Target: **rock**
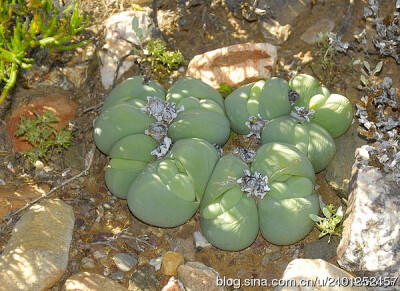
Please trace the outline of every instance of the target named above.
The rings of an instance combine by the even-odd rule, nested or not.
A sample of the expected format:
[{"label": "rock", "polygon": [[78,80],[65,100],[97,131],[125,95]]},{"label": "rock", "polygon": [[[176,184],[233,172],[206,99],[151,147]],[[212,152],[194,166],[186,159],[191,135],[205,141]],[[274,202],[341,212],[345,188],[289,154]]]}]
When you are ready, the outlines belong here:
[{"label": "rock", "polygon": [[318,39],[318,34],[321,33],[331,32],[334,28],[335,27],[335,23],[329,19],[324,18],[320,20],[316,23],[316,24],[306,30],[300,37],[300,39],[308,44],[313,45],[311,44],[316,44]]},{"label": "rock", "polygon": [[87,269],[91,269],[95,268],[95,262],[93,258],[86,257],[81,260],[81,267]]},{"label": "rock", "polygon": [[162,257],[160,256],[161,257],[153,258],[149,261],[149,265],[153,266],[154,267],[156,271],[160,270],[161,267]]},{"label": "rock", "polygon": [[122,271],[118,271],[114,273],[112,273],[109,277],[110,279],[117,280],[122,280],[124,278],[125,274],[126,273]]},{"label": "rock", "polygon": [[[136,10],[124,11],[110,16],[105,22],[105,43],[102,49],[99,53],[101,67],[100,68],[101,80],[104,88],[109,89],[113,83],[118,62],[133,49],[132,45],[129,42],[133,43],[137,45],[140,44],[132,27],[132,20],[135,15],[138,18],[139,26],[143,31],[143,35],[146,35],[152,22],[150,15],[152,9],[146,8],[142,11]],[[121,76],[135,64],[133,56],[129,56],[125,60],[119,69],[118,78]]]},{"label": "rock", "polygon": [[202,290],[213,291],[217,291],[226,290],[225,286],[216,286],[217,278],[220,278],[220,274],[213,269],[199,262],[189,262],[178,267],[178,274],[180,279],[183,283],[187,291],[193,291]]},{"label": "rock", "polygon": [[265,254],[262,260],[262,265],[267,267],[268,263],[273,262],[281,258],[281,256],[280,252],[274,252],[273,254],[269,253]]},{"label": "rock", "polygon": [[32,149],[32,145],[20,137],[16,138],[14,134],[17,129],[20,122],[20,117],[22,116],[26,118],[29,117],[31,118],[36,117],[35,112],[41,115],[45,111],[50,110],[59,120],[59,122],[52,124],[57,130],[60,130],[68,125],[68,124],[75,116],[77,108],[77,103],[69,99],[69,96],[65,94],[55,94],[53,95],[48,95],[33,99],[28,104],[24,104],[15,108],[12,112],[6,125],[6,129],[9,139],[13,145],[13,149],[16,151],[20,151],[28,149]]},{"label": "rock", "polygon": [[29,202],[42,195],[48,192],[50,188],[47,184],[43,184],[33,185],[35,184],[30,185],[26,184],[15,190],[14,186],[10,185],[0,186],[0,217],[3,217],[19,209],[24,206]]},{"label": "rock", "polygon": [[195,243],[196,248],[200,247],[203,248],[210,247],[212,246],[203,235],[200,231],[197,231],[193,233],[193,236]]},{"label": "rock", "polygon": [[180,281],[173,277],[171,277],[168,282],[162,289],[161,291],[185,291],[184,285]]},{"label": "rock", "polygon": [[298,18],[301,14],[310,13],[310,0],[261,0],[257,2],[256,9],[266,10],[267,15],[260,17],[260,20],[258,21],[260,29],[266,41],[275,45],[279,45],[287,41],[292,32],[292,28],[296,26]]},{"label": "rock", "polygon": [[368,166],[369,155],[367,150],[369,146],[364,146],[356,151],[356,161],[353,166],[352,175],[349,188],[350,192],[344,223],[344,227],[341,241],[337,250],[338,260],[339,265],[345,269],[358,275],[369,276],[381,276],[400,277],[400,205],[399,186],[385,179],[385,174],[375,167]]},{"label": "rock", "polygon": [[[302,291],[325,290],[347,290],[362,291],[367,289],[363,287],[351,287],[349,282],[353,276],[337,267],[323,260],[319,259],[312,260],[308,259],[295,259],[288,264],[280,281],[283,282],[294,282],[291,280],[296,280],[296,284],[292,284],[292,286],[279,287],[275,288],[275,291],[281,291],[298,290]],[[344,284],[340,286],[332,281],[338,278]],[[345,287],[346,283],[348,282],[349,287]],[[324,282],[328,282],[325,285]]]},{"label": "rock", "polygon": [[42,290],[52,287],[55,283],[61,279],[67,267],[69,251],[75,219],[74,216],[73,208],[59,199],[45,201],[42,205],[38,204],[31,207],[19,220],[12,231],[12,235],[3,252],[0,258],[0,290]]},{"label": "rock", "polygon": [[353,163],[353,158],[357,148],[360,147],[367,142],[359,136],[357,130],[358,124],[354,123],[345,134],[335,139],[336,150],[336,154],[333,160],[326,169],[326,173],[325,178],[328,184],[334,188],[341,197],[347,199],[349,190],[348,189],[349,180],[351,175],[351,171]]},{"label": "rock", "polygon": [[199,79],[218,90],[221,83],[226,83],[232,87],[238,87],[238,86],[263,79],[268,79],[274,69],[277,57],[277,51],[275,46],[267,43],[244,43],[225,47],[204,53],[200,55],[196,55],[189,63],[186,74]]},{"label": "rock", "polygon": [[305,243],[304,248],[304,258],[307,259],[319,259],[328,260],[336,256],[336,249],[338,245],[338,241],[337,237],[333,236],[331,238],[330,243],[328,243],[329,236],[328,235],[318,240],[313,242]]},{"label": "rock", "polygon": [[121,271],[127,272],[131,270],[132,268],[138,264],[138,260],[131,255],[127,253],[119,253],[113,257],[113,260],[114,262]]},{"label": "rock", "polygon": [[123,291],[127,291],[128,289],[110,279],[105,277],[98,274],[86,272],[82,272],[72,276],[68,279],[66,281],[61,291],[93,291],[104,290]]},{"label": "rock", "polygon": [[161,270],[162,274],[169,276],[173,276],[178,275],[177,270],[180,265],[184,264],[184,260],[181,254],[175,252],[167,251],[162,257],[161,266]]},{"label": "rock", "polygon": [[193,239],[192,237],[185,239],[177,238],[173,238],[170,244],[170,249],[171,251],[180,253],[186,261],[195,261],[195,251]]},{"label": "rock", "polygon": [[130,279],[129,283],[129,287],[128,289],[132,291],[156,291],[158,290],[159,280],[154,268],[148,265],[142,265],[137,268],[133,273]]}]

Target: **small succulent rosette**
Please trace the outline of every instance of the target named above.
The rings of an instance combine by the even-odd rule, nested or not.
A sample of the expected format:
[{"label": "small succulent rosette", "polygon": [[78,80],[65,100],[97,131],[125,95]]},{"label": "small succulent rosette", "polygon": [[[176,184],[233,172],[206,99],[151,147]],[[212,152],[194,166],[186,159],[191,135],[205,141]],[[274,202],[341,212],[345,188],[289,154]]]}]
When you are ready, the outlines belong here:
[{"label": "small succulent rosette", "polygon": [[293,104],[293,113],[307,118],[325,128],[334,139],[345,133],[352,123],[353,117],[353,109],[349,100],[344,96],[337,94],[331,94],[329,90],[325,87],[320,85],[318,81],[311,76],[302,74],[294,77],[289,81],[290,88],[299,94],[299,100]]},{"label": "small succulent rosette", "polygon": [[255,240],[259,230],[267,241],[279,245],[286,245],[294,243],[304,238],[313,227],[315,223],[310,219],[309,214],[318,214],[319,208],[318,195],[314,192],[315,178],[314,170],[311,163],[305,154],[292,145],[283,143],[269,143],[262,146],[258,151],[250,167],[236,156],[230,155],[223,156],[216,166],[210,179],[200,207],[201,217],[201,229],[207,240],[215,246],[224,250],[238,251],[247,247]]},{"label": "small succulent rosette", "polygon": [[165,91],[161,85],[154,81],[149,81],[146,85],[144,78],[140,76],[137,76],[126,80],[114,88],[107,97],[100,115],[96,121],[94,127],[94,140],[99,150],[108,155],[116,142],[125,137],[132,134],[143,134],[150,124],[156,122],[155,118],[142,110],[148,103],[147,96],[156,97],[165,101]]},{"label": "small succulent rosette", "polygon": [[273,77],[265,81],[262,80],[257,82],[248,84],[240,87],[227,96],[225,100],[225,106],[227,115],[230,121],[232,130],[239,134],[250,134],[249,123],[255,123],[257,117],[262,120],[270,120],[283,115],[288,115],[292,109],[289,100],[289,96],[290,88],[288,82],[282,79]]},{"label": "small succulent rosette", "polygon": [[303,153],[307,155],[311,162],[316,173],[325,169],[335,156],[336,150],[335,142],[329,133],[321,126],[313,122],[301,121],[290,115],[284,115],[270,121],[264,127],[262,134],[262,143],[264,144],[272,142],[281,142],[291,144],[300,149]]},{"label": "small succulent rosette", "polygon": [[226,117],[223,98],[218,91],[198,79],[190,77],[183,77],[175,82],[168,92],[166,98],[167,101],[176,104],[177,108],[184,108],[172,122],[169,126],[168,135],[173,142],[186,138],[201,138],[213,144],[224,145],[229,138],[230,130],[230,126],[228,118]]},{"label": "small succulent rosette", "polygon": [[174,227],[184,223],[192,217],[198,208],[208,181],[217,162],[219,157],[215,148],[208,141],[193,138],[178,140],[173,146],[170,152],[163,158],[157,160],[150,164],[139,173],[129,189],[127,199],[129,208],[136,217],[146,223],[159,227]]}]

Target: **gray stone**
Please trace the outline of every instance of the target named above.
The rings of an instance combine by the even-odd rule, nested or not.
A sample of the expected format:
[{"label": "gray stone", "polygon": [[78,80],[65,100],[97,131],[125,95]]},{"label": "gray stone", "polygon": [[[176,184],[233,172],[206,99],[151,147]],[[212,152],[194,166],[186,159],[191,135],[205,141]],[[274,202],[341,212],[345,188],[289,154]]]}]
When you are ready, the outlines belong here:
[{"label": "gray stone", "polygon": [[300,39],[308,44],[313,45],[311,44],[316,44],[318,40],[318,35],[319,33],[323,33],[332,32],[335,26],[335,23],[329,19],[323,18],[325,19],[320,19],[316,24],[308,28],[300,37]]},{"label": "gray stone", "polygon": [[353,170],[349,188],[350,190],[348,205],[345,216],[343,234],[337,251],[338,257],[338,263],[345,269],[353,272],[358,275],[369,276],[389,276],[400,277],[400,205],[399,186],[390,181],[385,180],[385,174],[375,167],[368,166],[369,155],[367,150],[368,146],[364,146],[356,151],[356,161],[353,166]]},{"label": "gray stone", "polygon": [[326,172],[325,178],[329,185],[333,187],[341,197],[347,199],[349,191],[348,190],[348,186],[351,174],[352,165],[354,160],[353,159],[356,149],[366,144],[366,141],[359,136],[357,130],[358,124],[354,123],[348,130],[345,134],[335,139],[336,151],[335,157],[325,170]]},{"label": "gray stone", "polygon": [[111,279],[116,280],[120,280],[124,279],[125,275],[125,272],[121,271],[116,271],[118,272],[113,273],[108,277]]},{"label": "gray stone", "polygon": [[108,278],[102,276],[98,274],[86,272],[82,272],[72,276],[68,279],[66,281],[61,291],[95,291],[102,290],[123,291],[127,291],[128,289]]},{"label": "gray stone", "polygon": [[[341,286],[330,281],[339,278],[343,285],[350,281],[353,276],[345,271],[323,260],[319,259],[312,260],[310,259],[295,259],[288,264],[281,279],[281,282],[291,283],[291,286],[277,287],[273,290],[278,291],[302,291],[325,290],[346,290],[363,291],[367,289],[363,287],[349,287]],[[295,280],[297,284],[292,284],[293,280]]]},{"label": "gray stone", "polygon": [[191,236],[190,238],[186,239],[177,238],[173,238],[170,244],[170,249],[171,251],[180,253],[186,261],[195,261],[195,249],[193,239]]},{"label": "gray stone", "polygon": [[114,262],[121,271],[127,272],[132,269],[132,268],[138,264],[138,260],[131,255],[132,254],[124,253],[119,253],[113,257]]},{"label": "gray stone", "polygon": [[62,278],[68,263],[68,257],[74,224],[74,213],[72,207],[66,204],[59,199],[45,201],[42,205],[38,204],[33,206],[22,216],[13,229],[11,237],[0,258],[0,290],[43,290],[51,287]]},{"label": "gray stone", "polygon": [[269,13],[259,21],[260,29],[263,34],[266,41],[275,45],[284,44],[292,32],[292,28],[296,26],[296,23],[299,16],[310,12],[310,0],[260,0],[255,8],[265,10]]},{"label": "gray stone", "polygon": [[217,278],[221,278],[220,277],[219,273],[212,268],[205,265],[199,262],[189,262],[184,265],[181,265],[178,269],[178,275],[180,279],[184,285],[187,291],[195,291],[200,290],[217,291],[226,290],[225,286],[216,286]]},{"label": "gray stone", "polygon": [[273,253],[268,253],[263,256],[262,263],[263,266],[267,266],[269,264],[267,263],[273,262],[281,258],[281,256],[282,256],[280,252],[275,252]]},{"label": "gray stone", "polygon": [[203,248],[210,247],[212,246],[203,235],[200,231],[197,231],[193,233],[193,236],[195,243],[196,248],[199,247]]},{"label": "gray stone", "polygon": [[304,246],[304,258],[309,259],[319,259],[328,260],[336,256],[336,250],[338,245],[338,241],[340,241],[336,238],[338,237],[332,236],[330,242],[328,243],[329,236],[328,235],[318,240],[313,242],[307,243]]},{"label": "gray stone", "polygon": [[95,267],[95,262],[93,258],[86,257],[82,259],[81,264],[81,268],[90,269],[96,268]]},{"label": "gray stone", "polygon": [[156,274],[155,270],[152,266],[146,265],[142,265],[137,268],[133,273],[130,279],[129,283],[129,287],[128,289],[132,291],[156,291],[158,290],[159,280],[158,276]]}]

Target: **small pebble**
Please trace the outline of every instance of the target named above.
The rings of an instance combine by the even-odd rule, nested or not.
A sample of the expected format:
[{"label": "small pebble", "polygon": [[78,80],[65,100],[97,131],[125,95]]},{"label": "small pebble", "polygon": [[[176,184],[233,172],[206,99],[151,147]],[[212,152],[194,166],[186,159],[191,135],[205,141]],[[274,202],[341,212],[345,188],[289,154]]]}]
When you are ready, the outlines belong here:
[{"label": "small pebble", "polygon": [[94,259],[88,257],[84,257],[86,258],[83,258],[81,262],[81,266],[82,268],[91,269],[95,268],[95,263]]},{"label": "small pebble", "polygon": [[3,186],[7,185],[6,184],[5,180],[1,179],[0,180],[0,184]]},{"label": "small pebble", "polygon": [[117,272],[116,272],[110,275],[110,278],[114,280],[122,280],[124,278],[125,274],[123,271],[119,271]]},{"label": "small pebble", "polygon": [[150,265],[154,267],[156,271],[160,270],[161,266],[162,257],[160,256],[161,257],[153,258],[149,261],[149,265]]},{"label": "small pebble", "polygon": [[110,273],[110,269],[107,267],[105,267],[103,271],[103,274],[104,276],[108,276]]},{"label": "small pebble", "polygon": [[131,255],[127,253],[119,253],[113,257],[113,260],[114,262],[120,270],[126,272],[130,270],[136,265],[138,264],[138,260]]},{"label": "small pebble", "polygon": [[101,252],[97,250],[94,252],[93,253],[93,257],[97,260],[102,258],[106,256],[107,255],[103,252]]},{"label": "small pebble", "polygon": [[184,291],[186,290],[183,284],[177,279],[173,277],[171,277],[168,282],[162,289],[161,291]]},{"label": "small pebble", "polygon": [[184,260],[181,254],[175,252],[167,251],[162,257],[161,266],[161,270],[162,274],[169,276],[173,276],[178,274],[177,270],[179,266],[184,264]]},{"label": "small pebble", "polygon": [[200,247],[204,248],[209,247],[211,247],[211,245],[203,235],[201,232],[197,231],[193,233],[193,235],[195,242],[196,248]]}]

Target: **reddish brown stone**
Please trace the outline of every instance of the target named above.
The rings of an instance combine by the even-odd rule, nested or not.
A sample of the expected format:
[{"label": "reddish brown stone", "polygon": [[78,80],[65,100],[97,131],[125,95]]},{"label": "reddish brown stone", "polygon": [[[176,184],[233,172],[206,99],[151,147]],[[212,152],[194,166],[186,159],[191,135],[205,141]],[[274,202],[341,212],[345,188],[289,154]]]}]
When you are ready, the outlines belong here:
[{"label": "reddish brown stone", "polygon": [[59,122],[53,124],[58,131],[67,126],[70,121],[75,117],[77,105],[74,101],[70,100],[67,95],[57,94],[58,95],[45,96],[31,100],[28,104],[15,108],[12,113],[6,125],[6,129],[7,133],[15,151],[22,151],[33,147],[26,141],[21,138],[16,138],[14,134],[17,129],[20,122],[20,116],[27,117],[35,117],[34,111],[41,115],[44,111],[48,110],[54,113],[54,114],[59,120]]},{"label": "reddish brown stone", "polygon": [[203,54],[195,56],[190,62],[186,74],[199,79],[218,90],[221,83],[226,83],[232,87],[236,87],[246,83],[267,79],[270,77],[275,65],[277,57],[277,51],[275,46],[267,43],[246,43],[226,47],[207,52]]}]

